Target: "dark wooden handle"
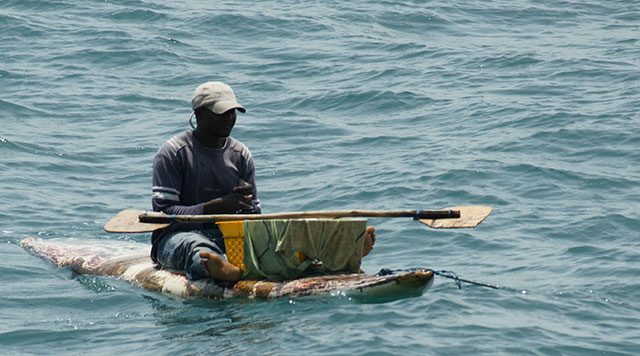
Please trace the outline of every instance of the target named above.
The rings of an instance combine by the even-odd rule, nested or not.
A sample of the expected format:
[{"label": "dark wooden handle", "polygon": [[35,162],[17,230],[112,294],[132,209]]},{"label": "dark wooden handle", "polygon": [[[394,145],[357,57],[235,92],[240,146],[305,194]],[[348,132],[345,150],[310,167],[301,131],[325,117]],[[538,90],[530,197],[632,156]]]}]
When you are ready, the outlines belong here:
[{"label": "dark wooden handle", "polygon": [[411,217],[415,219],[451,219],[460,218],[460,211],[456,210],[392,210],[388,211],[370,210],[336,210],[334,211],[319,211],[295,212],[268,214],[224,214],[202,215],[177,215],[173,216],[157,212],[144,212],[138,216],[139,222],[152,223],[209,223],[219,221],[248,220],[285,219],[326,218],[367,217],[384,217],[388,218],[399,217]]}]

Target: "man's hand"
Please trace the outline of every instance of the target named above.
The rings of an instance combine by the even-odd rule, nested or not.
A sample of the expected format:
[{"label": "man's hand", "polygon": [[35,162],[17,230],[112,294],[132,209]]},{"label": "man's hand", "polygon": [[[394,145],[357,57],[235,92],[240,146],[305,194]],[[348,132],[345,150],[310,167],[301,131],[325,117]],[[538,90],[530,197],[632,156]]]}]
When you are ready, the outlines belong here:
[{"label": "man's hand", "polygon": [[233,188],[233,193],[223,197],[223,201],[227,197],[231,196],[235,197],[235,200],[228,198],[231,204],[230,208],[232,208],[234,213],[240,210],[248,209],[252,209],[252,205],[251,202],[253,198],[253,187],[249,184],[241,180],[241,184]]},{"label": "man's hand", "polygon": [[243,181],[240,185],[234,187],[233,189],[233,193],[240,196],[248,196],[252,195],[253,191],[253,187],[249,184]]},{"label": "man's hand", "polygon": [[253,198],[253,187],[249,184],[243,181],[241,184],[233,188],[232,192],[220,198],[214,199],[204,204],[204,214],[232,214],[245,209],[253,209],[251,202]]}]

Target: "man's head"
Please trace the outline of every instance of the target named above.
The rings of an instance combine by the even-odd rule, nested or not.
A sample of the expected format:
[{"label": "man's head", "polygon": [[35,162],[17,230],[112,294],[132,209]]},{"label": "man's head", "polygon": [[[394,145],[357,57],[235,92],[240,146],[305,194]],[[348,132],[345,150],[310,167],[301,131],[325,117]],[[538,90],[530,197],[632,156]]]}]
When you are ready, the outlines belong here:
[{"label": "man's head", "polygon": [[197,128],[191,123],[191,116],[189,121],[196,131],[201,140],[205,140],[208,138],[225,138],[229,136],[236,121],[236,109],[242,112],[246,112],[245,108],[238,103],[231,87],[221,82],[208,82],[199,86],[194,92],[192,100],[192,105],[197,123]]},{"label": "man's head", "polygon": [[216,114],[207,107],[201,107],[195,110],[197,125],[197,129],[199,133],[208,137],[228,137],[236,123],[236,110],[233,108],[228,110],[221,114]]},{"label": "man's head", "polygon": [[245,108],[239,104],[231,87],[224,83],[220,82],[210,81],[198,86],[195,90],[192,99],[192,107],[195,112],[200,108],[205,107],[207,108],[216,114],[222,114],[232,109],[236,109],[242,112],[246,112]]}]

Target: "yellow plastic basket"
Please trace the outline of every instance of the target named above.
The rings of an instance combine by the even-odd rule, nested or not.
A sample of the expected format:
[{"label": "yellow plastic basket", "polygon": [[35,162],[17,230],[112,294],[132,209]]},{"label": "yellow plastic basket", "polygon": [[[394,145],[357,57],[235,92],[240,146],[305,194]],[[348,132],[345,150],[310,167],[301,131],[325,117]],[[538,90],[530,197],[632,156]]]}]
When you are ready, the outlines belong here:
[{"label": "yellow plastic basket", "polygon": [[245,271],[245,266],[243,262],[244,252],[244,221],[225,221],[221,222],[216,222],[223,235],[225,243],[226,253],[228,262],[240,268]]}]

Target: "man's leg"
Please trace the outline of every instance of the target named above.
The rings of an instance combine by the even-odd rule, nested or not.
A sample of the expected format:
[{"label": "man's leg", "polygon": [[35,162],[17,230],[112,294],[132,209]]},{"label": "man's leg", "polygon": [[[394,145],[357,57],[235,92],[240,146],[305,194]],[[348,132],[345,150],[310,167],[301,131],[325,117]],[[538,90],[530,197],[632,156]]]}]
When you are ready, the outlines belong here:
[{"label": "man's leg", "polygon": [[208,273],[210,277],[218,280],[233,281],[237,281],[241,279],[243,272],[240,268],[223,260],[220,255],[205,250],[199,253],[201,265]]},{"label": "man's leg", "polygon": [[375,228],[372,226],[368,226],[365,233],[365,238],[362,257],[363,256],[364,257],[368,255],[371,251],[372,250],[376,240]]},{"label": "man's leg", "polygon": [[[165,267],[184,271],[191,280],[205,279],[211,277],[216,278],[217,273],[210,273],[203,260],[201,253],[209,257],[205,260],[219,260],[223,267],[226,262],[222,258],[223,253],[219,246],[205,235],[198,231],[191,231],[187,232],[178,232],[164,238],[158,246],[157,261]],[[212,266],[213,271],[217,271],[216,266]],[[220,279],[229,280],[225,278],[218,278]],[[221,277],[226,277],[222,274]],[[216,256],[217,258],[210,256]]]}]

